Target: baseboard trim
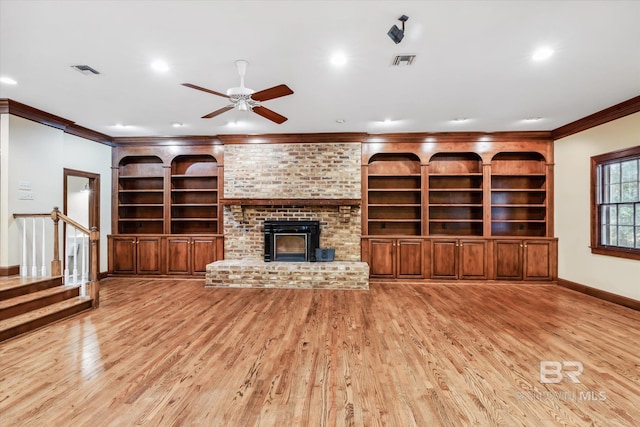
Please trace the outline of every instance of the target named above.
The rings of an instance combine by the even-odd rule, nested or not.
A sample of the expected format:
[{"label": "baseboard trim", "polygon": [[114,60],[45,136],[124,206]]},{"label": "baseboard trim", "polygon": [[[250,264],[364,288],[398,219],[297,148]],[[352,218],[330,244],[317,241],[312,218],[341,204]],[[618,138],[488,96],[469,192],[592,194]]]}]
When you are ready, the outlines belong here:
[{"label": "baseboard trim", "polygon": [[567,280],[559,278],[557,281],[558,286],[564,287],[596,298],[624,306],[635,310],[640,311],[640,301],[630,298],[595,288],[591,287]]},{"label": "baseboard trim", "polygon": [[10,276],[19,275],[20,273],[20,269],[19,265],[14,265],[12,266],[0,266],[0,277],[6,277]]}]

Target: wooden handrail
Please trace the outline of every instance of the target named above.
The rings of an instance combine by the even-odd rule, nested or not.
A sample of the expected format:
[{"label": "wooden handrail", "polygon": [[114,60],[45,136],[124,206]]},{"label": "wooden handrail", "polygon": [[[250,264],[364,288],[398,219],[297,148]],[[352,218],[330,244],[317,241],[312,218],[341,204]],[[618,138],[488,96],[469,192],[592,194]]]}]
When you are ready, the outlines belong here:
[{"label": "wooden handrail", "polygon": [[85,234],[90,235],[91,231],[91,230],[85,227],[69,217],[63,214],[59,211],[57,207],[55,207],[53,212],[50,214],[53,218],[54,213],[59,219],[62,219],[65,223],[69,224],[85,233]]},{"label": "wooden handrail", "polygon": [[16,218],[27,218],[36,217],[50,217],[51,215],[51,213],[24,213],[22,214],[13,214],[13,217]]}]

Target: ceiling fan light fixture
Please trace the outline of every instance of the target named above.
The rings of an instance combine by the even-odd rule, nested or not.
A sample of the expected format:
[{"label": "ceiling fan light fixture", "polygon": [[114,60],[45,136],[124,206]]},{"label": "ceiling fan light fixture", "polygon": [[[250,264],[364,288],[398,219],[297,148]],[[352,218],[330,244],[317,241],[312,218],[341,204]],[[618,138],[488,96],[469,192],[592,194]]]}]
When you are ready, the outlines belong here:
[{"label": "ceiling fan light fixture", "polygon": [[249,110],[249,106],[247,102],[243,99],[242,99],[238,101],[237,106],[238,110],[241,111],[247,111]]}]

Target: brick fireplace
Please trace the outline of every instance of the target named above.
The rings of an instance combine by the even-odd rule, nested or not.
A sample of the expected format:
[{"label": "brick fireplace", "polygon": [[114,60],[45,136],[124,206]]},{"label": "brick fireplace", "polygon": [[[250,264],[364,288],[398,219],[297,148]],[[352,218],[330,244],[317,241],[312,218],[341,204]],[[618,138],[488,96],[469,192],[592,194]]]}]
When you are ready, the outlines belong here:
[{"label": "brick fireplace", "polygon": [[[290,142],[279,144],[225,144],[224,173],[224,214],[225,260],[210,264],[207,274],[207,286],[319,287],[328,288],[337,287],[368,288],[368,264],[360,262],[361,208],[361,144],[349,142],[303,143]],[[320,248],[335,248],[335,261],[326,263],[264,263],[264,221],[317,221],[320,226]],[[236,281],[229,285],[224,282],[234,282],[228,277],[236,277]]]}]

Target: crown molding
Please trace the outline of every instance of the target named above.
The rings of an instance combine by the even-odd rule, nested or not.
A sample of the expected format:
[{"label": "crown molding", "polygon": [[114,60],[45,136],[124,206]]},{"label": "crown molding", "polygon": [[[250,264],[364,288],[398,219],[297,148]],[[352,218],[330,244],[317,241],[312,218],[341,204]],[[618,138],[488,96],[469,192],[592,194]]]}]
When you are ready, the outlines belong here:
[{"label": "crown molding", "polygon": [[223,143],[219,137],[215,136],[187,136],[165,137],[154,137],[144,136],[142,137],[115,137],[111,138],[112,144],[117,147],[144,146],[154,145],[157,146],[165,146],[170,145],[174,146],[187,145],[221,145]]},{"label": "crown molding", "polygon": [[162,145],[209,145],[298,143],[370,143],[391,142],[395,143],[410,142],[465,142],[478,141],[483,142],[549,140],[557,140],[571,135],[640,111],[640,95],[550,131],[460,132],[444,132],[426,133],[420,132],[372,134],[362,132],[342,133],[274,134],[159,137],[146,136],[142,137],[113,137],[81,126],[70,120],[57,116],[10,99],[0,99],[0,114],[11,114],[62,130],[66,133],[111,146]]},{"label": "crown molding", "polygon": [[551,138],[551,131],[505,131],[501,132],[445,132],[423,133],[399,133],[369,134],[363,139],[363,143],[410,143],[451,142],[495,142],[534,141],[549,141]]},{"label": "crown molding", "polygon": [[552,138],[555,140],[561,139],[574,134],[635,113],[640,112],[640,95],[628,100],[607,108],[600,111],[567,124],[551,131]]},{"label": "crown molding", "polygon": [[0,99],[0,113],[13,115],[62,130],[66,133],[111,146],[111,137],[81,126],[70,120],[46,112],[16,101],[9,99]]},{"label": "crown molding", "polygon": [[285,134],[271,134],[249,135],[217,135],[224,145],[239,144],[267,144],[290,143],[360,143],[368,135],[365,133],[357,133],[307,133]]}]

